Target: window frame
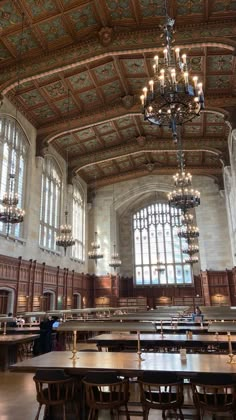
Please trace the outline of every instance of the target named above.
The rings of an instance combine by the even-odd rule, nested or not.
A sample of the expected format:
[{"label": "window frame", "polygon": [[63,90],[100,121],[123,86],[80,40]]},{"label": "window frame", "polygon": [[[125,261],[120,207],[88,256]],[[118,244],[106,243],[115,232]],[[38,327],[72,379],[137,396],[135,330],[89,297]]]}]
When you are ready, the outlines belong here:
[{"label": "window frame", "polygon": [[[135,287],[155,286],[159,287],[172,286],[193,286],[193,274],[191,265],[184,262],[185,257],[182,251],[187,245],[186,239],[178,237],[178,229],[182,226],[181,219],[181,210],[170,207],[168,203],[159,200],[151,203],[133,212],[132,217],[132,236],[133,258],[133,279]],[[163,263],[164,271],[159,273],[156,268],[157,266],[158,254]],[[162,237],[163,241],[158,240],[158,234],[162,229]],[[168,229],[170,232],[170,239],[167,240],[167,235]],[[153,243],[151,240],[151,232],[154,237]],[[171,278],[171,270],[173,274]],[[145,233],[147,234],[145,239]]]}]

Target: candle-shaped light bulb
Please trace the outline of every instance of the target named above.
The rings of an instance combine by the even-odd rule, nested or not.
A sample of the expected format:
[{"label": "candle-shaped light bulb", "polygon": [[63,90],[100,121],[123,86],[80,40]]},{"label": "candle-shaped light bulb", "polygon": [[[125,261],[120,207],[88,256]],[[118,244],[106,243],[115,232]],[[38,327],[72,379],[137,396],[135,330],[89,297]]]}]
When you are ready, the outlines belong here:
[{"label": "candle-shaped light bulb", "polygon": [[172,83],[175,84],[176,82],[176,73],[175,69],[171,69],[171,75]]},{"label": "candle-shaped light bulb", "polygon": [[188,84],[188,72],[184,72],[184,78],[185,84]]},{"label": "candle-shaped light bulb", "polygon": [[198,89],[199,92],[198,92],[201,96],[202,92],[202,85],[203,87],[202,83],[198,83],[197,85]]},{"label": "candle-shaped light bulb", "polygon": [[177,60],[179,60],[180,50],[181,49],[177,48],[175,49],[176,59]]},{"label": "candle-shaped light bulb", "polygon": [[141,104],[144,105],[144,98],[145,100],[144,95],[142,95],[140,96]]},{"label": "candle-shaped light bulb", "polygon": [[198,77],[196,76],[193,77],[194,86],[195,90],[197,87]]},{"label": "candle-shaped light bulb", "polygon": [[147,91],[148,91],[147,87],[144,87],[143,90],[144,97],[146,100],[147,95]]},{"label": "candle-shaped light bulb", "polygon": [[156,67],[158,67],[159,60],[159,56],[157,55],[155,55],[154,59]]},{"label": "candle-shaped light bulb", "polygon": [[164,74],[162,74],[159,78],[160,82],[160,86],[163,87],[164,87]]},{"label": "candle-shaped light bulb", "polygon": [[151,92],[153,92],[154,86],[154,82],[155,81],[151,80],[150,79],[149,84]]},{"label": "candle-shaped light bulb", "polygon": [[167,56],[168,50],[166,48],[163,50],[164,56],[164,60],[167,61]]},{"label": "candle-shaped light bulb", "polygon": [[186,64],[187,59],[187,55],[185,54],[183,54],[182,57],[183,63]]}]

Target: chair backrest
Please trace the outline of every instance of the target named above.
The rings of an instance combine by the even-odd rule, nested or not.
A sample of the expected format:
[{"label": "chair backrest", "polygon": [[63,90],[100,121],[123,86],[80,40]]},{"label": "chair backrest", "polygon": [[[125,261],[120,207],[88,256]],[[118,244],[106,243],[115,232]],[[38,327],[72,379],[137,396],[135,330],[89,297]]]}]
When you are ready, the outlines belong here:
[{"label": "chair backrest", "polygon": [[203,374],[205,375],[199,375],[191,381],[192,387],[194,404],[198,409],[202,409],[206,411],[214,412],[230,412],[236,410],[236,381],[232,375],[223,374],[221,375],[207,374],[209,375]]},{"label": "chair backrest", "polygon": [[128,379],[123,379],[118,376],[116,372],[94,372],[90,371],[82,381],[85,385],[86,399],[88,405],[95,408],[100,409],[115,408],[127,403],[129,396],[129,383]]},{"label": "chair backrest", "polygon": [[183,393],[183,380],[177,375],[173,373],[168,373],[144,372],[142,376],[138,380],[140,387],[140,395],[142,404],[147,405],[154,408],[165,408],[180,407],[183,403],[184,398]]},{"label": "chair backrest", "polygon": [[37,400],[39,402],[42,404],[51,405],[55,405],[62,404],[66,401],[73,400],[75,393],[75,382],[74,378],[67,375],[65,373],[63,370],[38,370],[33,378],[36,386]]}]

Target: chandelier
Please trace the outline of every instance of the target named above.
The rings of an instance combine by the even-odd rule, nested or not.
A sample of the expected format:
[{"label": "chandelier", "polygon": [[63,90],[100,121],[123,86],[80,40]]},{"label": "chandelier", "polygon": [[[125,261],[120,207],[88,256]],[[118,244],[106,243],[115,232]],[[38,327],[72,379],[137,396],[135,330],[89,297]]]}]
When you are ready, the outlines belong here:
[{"label": "chandelier", "polygon": [[144,116],[144,120],[148,120],[151,123],[160,126],[168,126],[172,131],[172,136],[175,143],[178,141],[177,127],[182,125],[187,122],[192,120],[200,115],[200,111],[204,108],[204,96],[202,83],[199,83],[197,75],[193,77],[190,83],[190,75],[188,69],[188,62],[186,53],[181,55],[179,48],[173,49],[172,45],[173,37],[173,28],[175,21],[169,17],[166,9],[166,21],[163,27],[163,34],[160,36],[165,38],[165,45],[162,57],[155,55],[153,64],[154,74],[153,79],[149,80],[148,85],[143,88],[143,93],[140,97]]},{"label": "chandelier", "polygon": [[119,266],[120,267],[122,262],[121,261],[119,257],[119,255],[120,254],[116,253],[116,246],[114,243],[113,247],[114,251],[112,255],[111,256],[111,262],[109,264],[110,267],[113,267],[116,272],[116,270]]},{"label": "chandelier", "polygon": [[155,271],[159,274],[157,275],[160,275],[165,272],[165,267],[164,262],[162,262],[160,258],[160,254],[158,252],[157,264],[156,262],[156,267]]},{"label": "chandelier", "polygon": [[15,188],[15,174],[11,173],[10,172],[9,179],[9,191],[4,194],[2,201],[2,206],[0,210],[0,222],[6,223],[7,225],[7,233],[8,235],[9,231],[10,224],[15,224],[23,222],[25,213],[25,211],[18,207],[19,198],[17,193],[14,192]]},{"label": "chandelier", "polygon": [[178,232],[178,237],[181,238],[187,239],[188,242],[190,242],[196,238],[199,237],[199,228],[193,225],[188,225],[181,227]]},{"label": "chandelier", "polygon": [[197,263],[198,263],[199,259],[198,261],[198,257],[194,256],[190,256],[190,257],[184,260],[185,265],[186,264],[190,264],[191,265]]},{"label": "chandelier", "polygon": [[188,254],[190,257],[196,253],[200,252],[199,251],[199,246],[195,244],[188,244],[188,247],[183,249],[182,251],[184,254]]},{"label": "chandelier", "polygon": [[103,258],[103,254],[99,251],[100,249],[100,245],[97,240],[97,232],[95,232],[94,239],[94,240],[91,244],[92,250],[88,252],[88,258],[94,260],[95,262],[95,264],[97,264],[97,260]]},{"label": "chandelier", "polygon": [[60,226],[60,232],[58,236],[56,238],[56,245],[64,248],[64,254],[66,255],[67,248],[71,246],[75,245],[75,241],[72,236],[72,229],[71,225],[67,224],[67,221],[68,211],[65,211],[65,224]]},{"label": "chandelier", "polygon": [[176,189],[169,193],[168,196],[169,205],[176,208],[181,210],[185,213],[188,209],[197,207],[200,203],[200,193],[198,190],[194,190],[191,186],[192,177],[190,173],[185,173],[182,169],[177,174],[173,176],[174,182]]},{"label": "chandelier", "polygon": [[182,225],[187,226],[185,225],[192,224],[193,220],[193,215],[188,213],[185,213],[181,215],[181,219]]}]

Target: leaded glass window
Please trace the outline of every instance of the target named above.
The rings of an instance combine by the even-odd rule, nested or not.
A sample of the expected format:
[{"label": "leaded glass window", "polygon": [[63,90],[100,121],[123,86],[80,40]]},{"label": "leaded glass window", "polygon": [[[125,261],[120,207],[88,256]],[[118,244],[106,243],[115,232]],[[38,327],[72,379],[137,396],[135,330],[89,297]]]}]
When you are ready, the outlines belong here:
[{"label": "leaded glass window", "polygon": [[73,217],[72,222],[72,233],[75,240],[75,244],[72,248],[72,257],[84,262],[84,257],[85,235],[85,222],[84,199],[84,195],[81,190],[80,186],[75,183],[73,184],[72,207],[72,213]]},{"label": "leaded glass window", "polygon": [[[151,285],[192,284],[192,274],[190,265],[184,263],[184,256],[181,250],[188,245],[186,240],[178,237],[178,231],[181,224],[181,214],[180,210],[169,207],[167,203],[154,203],[136,212],[133,216],[133,232],[134,254],[134,276],[136,285]],[[163,270],[157,270],[157,260],[163,262]]]},{"label": "leaded glass window", "polygon": [[46,157],[44,160],[43,167],[41,187],[41,195],[40,218],[40,223],[39,242],[42,247],[53,251],[57,251],[56,241],[56,237],[59,230],[60,216],[61,194],[62,176],[58,166],[55,160],[51,157]]},{"label": "leaded glass window", "polygon": [[[26,136],[23,130],[16,120],[10,117],[2,117],[0,120],[0,200],[9,189],[9,184],[10,180],[9,175],[11,173],[15,174],[14,193],[18,193],[18,207],[24,210],[25,195],[26,173],[27,156],[29,147],[29,144]],[[18,237],[23,237],[23,223],[9,225],[9,234]],[[0,222],[0,232],[5,233],[7,228],[6,224]]]}]

